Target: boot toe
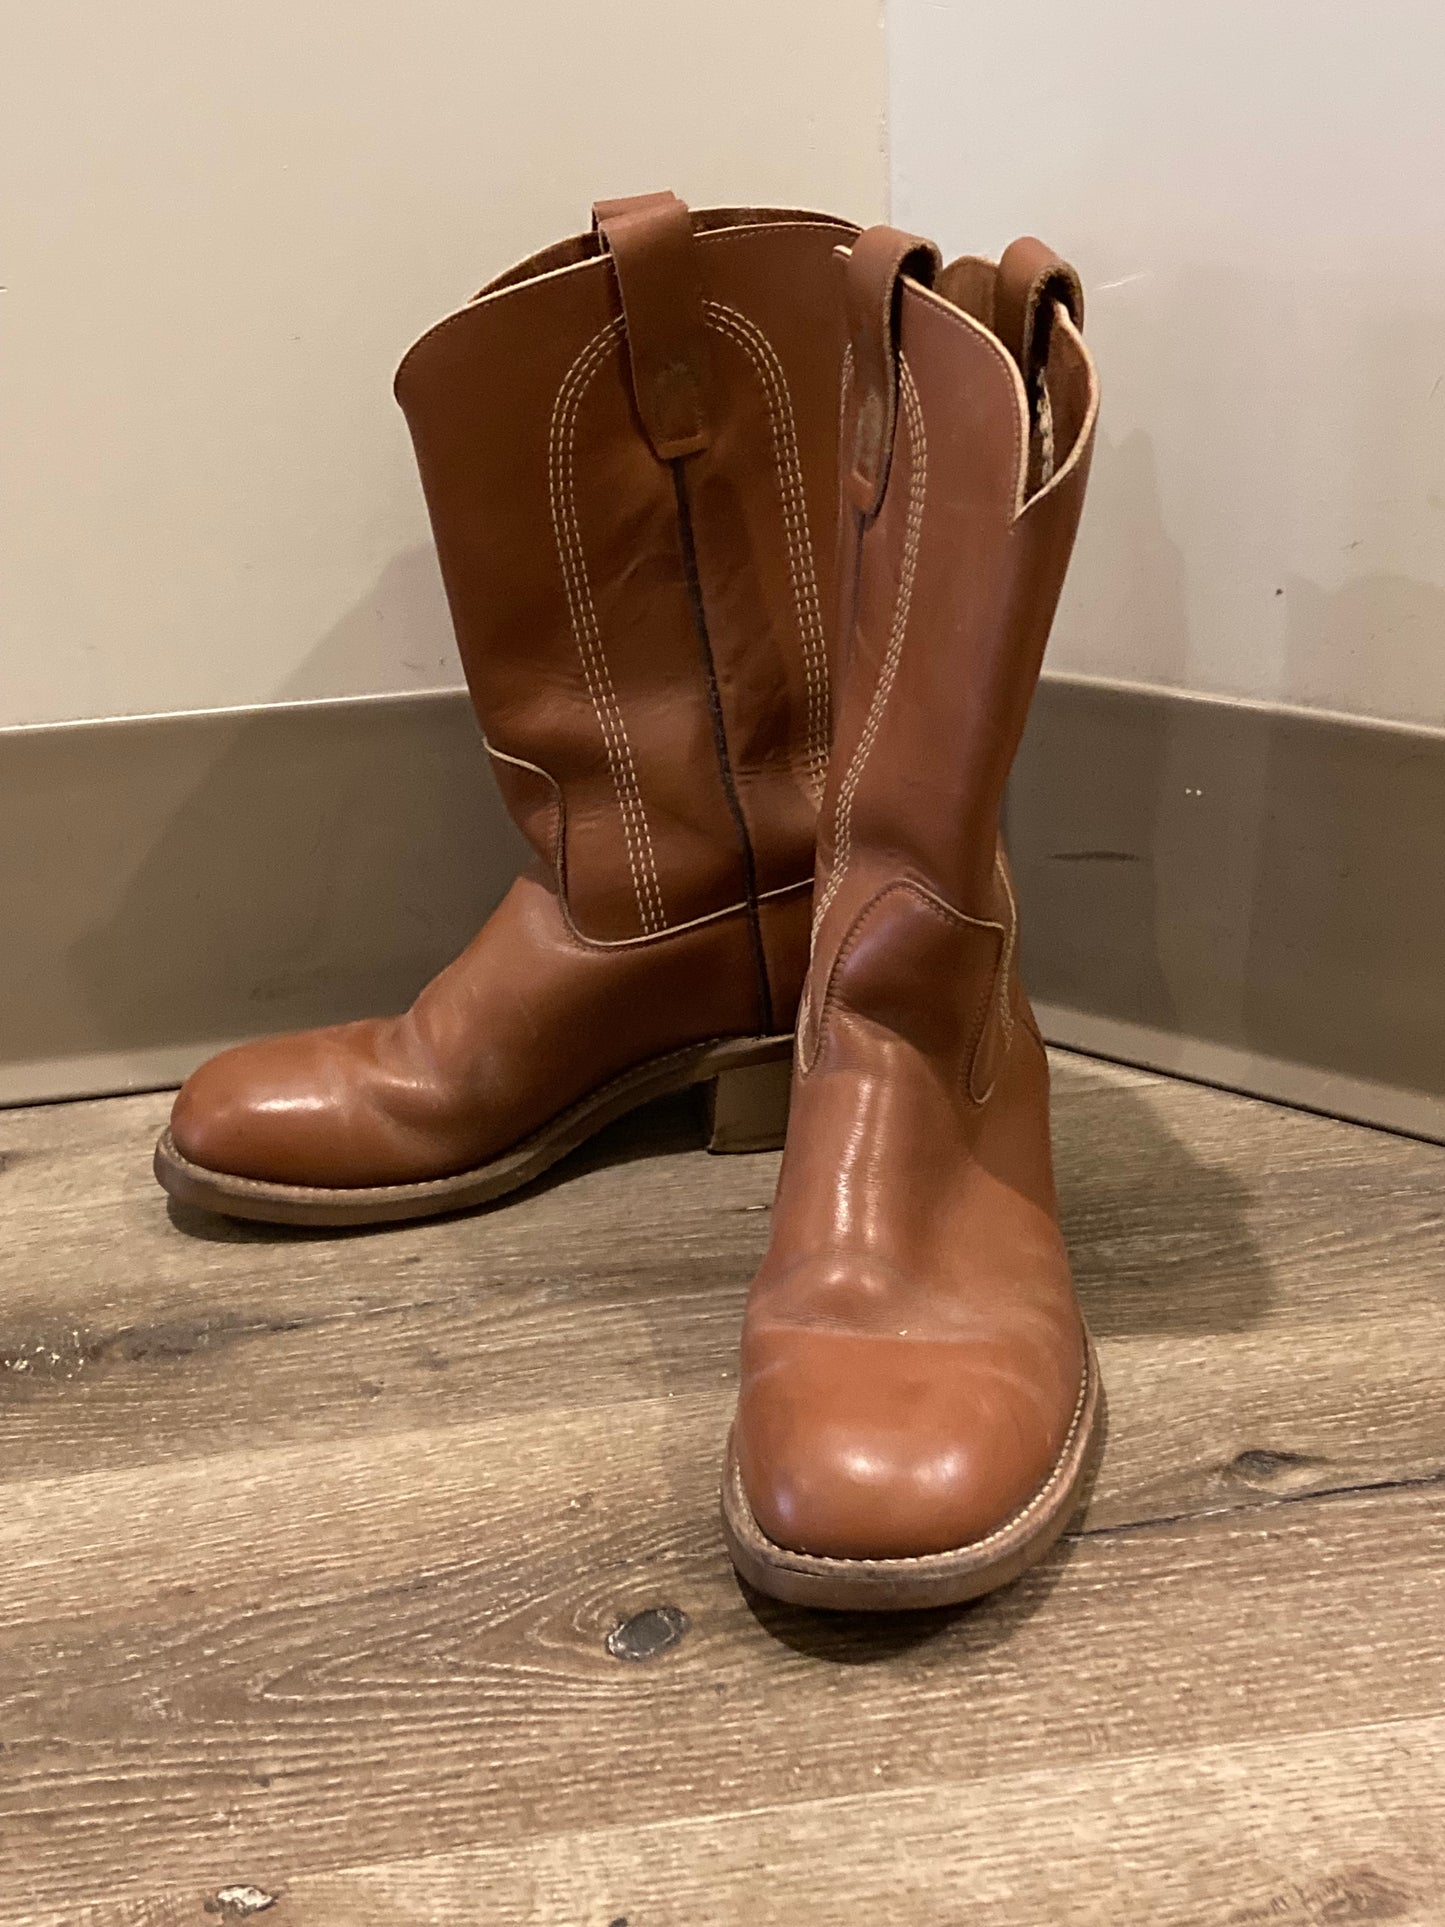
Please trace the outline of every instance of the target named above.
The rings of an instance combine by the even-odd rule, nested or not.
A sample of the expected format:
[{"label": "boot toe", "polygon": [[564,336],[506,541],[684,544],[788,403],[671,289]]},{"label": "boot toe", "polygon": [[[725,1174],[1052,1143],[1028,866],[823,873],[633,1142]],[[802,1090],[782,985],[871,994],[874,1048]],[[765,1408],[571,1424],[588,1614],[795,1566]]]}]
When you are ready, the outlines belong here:
[{"label": "boot toe", "polygon": [[734,1437],[742,1484],[757,1525],[775,1544],[796,1552],[857,1561],[909,1558],[976,1547],[1020,1512],[1043,1486],[1063,1450],[1079,1391],[1058,1372],[1027,1373],[992,1349],[959,1341],[824,1334],[815,1329],[768,1333],[758,1369],[746,1374]]},{"label": "boot toe", "polygon": [[344,1187],[400,1181],[413,1175],[409,1160],[370,1106],[361,1101],[354,1052],[346,1048],[343,1030],[268,1039],[228,1050],[202,1064],[186,1081],[175,1099],[170,1122],[170,1139],[183,1159],[206,1170],[257,1181],[312,1187]]}]

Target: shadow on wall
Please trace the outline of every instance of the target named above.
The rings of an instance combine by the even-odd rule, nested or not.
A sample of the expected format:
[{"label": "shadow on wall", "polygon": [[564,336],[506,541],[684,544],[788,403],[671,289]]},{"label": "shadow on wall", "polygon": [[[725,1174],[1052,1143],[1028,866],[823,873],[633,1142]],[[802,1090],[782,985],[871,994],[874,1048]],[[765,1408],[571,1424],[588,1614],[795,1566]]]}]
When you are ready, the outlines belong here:
[{"label": "shadow on wall", "polygon": [[[1244,712],[1224,747],[1253,742],[1257,788],[1237,804],[1258,822],[1239,1022],[1244,1035],[1290,1059],[1416,1091],[1445,1095],[1445,889],[1441,882],[1441,840],[1445,825],[1445,733],[1292,712]],[[1361,650],[1387,650],[1405,616],[1424,633],[1445,638],[1445,589],[1377,572],[1330,592],[1297,577],[1286,580],[1289,661],[1301,664],[1338,638]]]},{"label": "shadow on wall", "polygon": [[[1055,676],[1042,685],[1011,789],[1005,824],[1021,897],[1027,982],[1039,1002],[1407,1092],[1445,1093],[1440,956],[1445,953],[1445,894],[1438,887],[1440,826],[1445,822],[1445,733]],[[1100,444],[1099,485],[1080,548],[1088,558],[1075,618],[1150,636],[1149,656],[1167,677],[1187,680],[1188,638],[1183,557],[1164,530],[1152,449],[1139,434],[1119,445]],[[1335,594],[1295,577],[1276,585],[1287,609],[1286,687],[1307,687],[1306,667],[1323,647],[1386,647],[1396,622],[1445,635],[1445,590],[1381,573],[1356,578]]]},{"label": "shadow on wall", "polygon": [[[16,939],[0,962],[0,1004],[24,1029],[0,1039],[0,1059],[51,1059],[195,1044],[198,1053],[216,1041],[403,1007],[429,975],[463,946],[516,873],[525,851],[500,803],[468,702],[456,691],[286,707],[295,687],[325,686],[413,616],[435,629],[436,564],[429,548],[399,555],[367,598],[327,634],[273,708],[13,735],[4,746],[20,806],[0,832],[0,860]],[[54,846],[58,820],[68,836],[57,876],[38,875],[33,852]]]},{"label": "shadow on wall", "polygon": [[[1030,991],[1040,999],[1090,1009],[1105,977],[1117,1015],[1173,1029],[1179,1016],[1159,947],[1158,879],[1149,831],[1167,780],[1167,744],[1142,715],[1125,716],[1113,691],[1051,678],[1041,684],[1005,804],[1004,835],[1021,893],[1023,968]],[[1183,559],[1163,526],[1154,449],[1148,438],[1138,433],[1120,445],[1098,438],[1071,602],[1075,621],[1089,633],[1150,634],[1155,658],[1182,682],[1187,672],[1188,646]],[[1101,758],[1097,733],[1117,714],[1126,739]],[[1081,710],[1094,725],[1089,739],[1080,730]]]}]

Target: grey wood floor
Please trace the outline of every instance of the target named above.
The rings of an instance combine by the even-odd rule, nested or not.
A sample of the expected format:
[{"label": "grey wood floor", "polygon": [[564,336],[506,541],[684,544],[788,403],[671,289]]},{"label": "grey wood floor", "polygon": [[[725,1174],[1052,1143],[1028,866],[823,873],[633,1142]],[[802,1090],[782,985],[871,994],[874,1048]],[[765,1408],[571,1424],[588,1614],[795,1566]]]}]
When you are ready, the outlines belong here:
[{"label": "grey wood floor", "polygon": [[1110,1393],[1109,1445],[1088,1507],[1050,1562],[1005,1594],[958,1612],[873,1623],[808,1615],[743,1595],[715,1526],[715,1486],[743,1288],[765,1241],[775,1157],[708,1158],[681,1104],[621,1127],[555,1182],[485,1216],[351,1237],[281,1234],[168,1215],[146,1166],[164,1095],[0,1113],[0,1920],[91,1927],[247,1919],[356,1927],[473,1921],[497,1927],[900,1927],[1445,1922],[1445,1151],[1079,1058],[1057,1058],[1055,1124],[1066,1225]]}]

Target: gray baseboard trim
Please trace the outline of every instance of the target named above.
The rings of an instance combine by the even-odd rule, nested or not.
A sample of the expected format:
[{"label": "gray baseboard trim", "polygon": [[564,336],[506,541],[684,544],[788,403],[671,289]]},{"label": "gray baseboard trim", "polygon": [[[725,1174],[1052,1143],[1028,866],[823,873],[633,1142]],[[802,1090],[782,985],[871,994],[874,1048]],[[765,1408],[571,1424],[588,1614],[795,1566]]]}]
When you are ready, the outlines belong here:
[{"label": "gray baseboard trim", "polygon": [[[448,692],[0,731],[0,1104],[173,1085],[214,1048],[253,1035],[403,1007],[424,980],[461,948],[514,875],[523,849],[500,807],[464,693]],[[1022,906],[1026,975],[1050,1041],[1445,1142],[1445,734],[1056,676],[1042,683],[1010,794],[1006,828]]]},{"label": "gray baseboard trim", "polygon": [[443,692],[0,731],[0,1102],[10,1104],[167,1086],[220,1046],[255,1035],[405,1007],[420,983],[464,945],[516,872],[522,846],[500,806],[465,695]]},{"label": "gray baseboard trim", "polygon": [[1445,732],[1058,676],[1041,685],[1011,788],[1005,826],[1023,913],[1023,968],[1047,1038],[1076,1049],[1445,1142]]},{"label": "gray baseboard trim", "polygon": [[1445,1142],[1445,1099],[1361,1078],[1346,1076],[1250,1050],[1039,1001],[1034,1007],[1046,1041],[1091,1056],[1156,1070],[1184,1079],[1260,1097],[1297,1109],[1365,1123],[1407,1135]]}]

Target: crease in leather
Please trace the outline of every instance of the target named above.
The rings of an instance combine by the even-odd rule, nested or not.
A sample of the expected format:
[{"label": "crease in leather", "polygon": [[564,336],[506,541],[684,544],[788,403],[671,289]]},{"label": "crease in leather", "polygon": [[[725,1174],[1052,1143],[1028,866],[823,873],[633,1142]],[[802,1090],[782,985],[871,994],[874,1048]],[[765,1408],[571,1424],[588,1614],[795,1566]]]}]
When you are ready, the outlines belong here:
[{"label": "crease in leather", "polygon": [[869,925],[884,910],[891,898],[905,895],[952,930],[989,932],[998,938],[998,953],[987,983],[976,997],[957,1075],[960,1087],[975,1106],[986,1105],[996,1083],[1003,1053],[998,1054],[990,1076],[980,1090],[977,1073],[993,1024],[1005,1033],[1004,1052],[1010,1047],[1011,1022],[1006,1007],[1010,992],[1013,930],[996,919],[974,916],[949,903],[913,877],[900,877],[882,885],[860,908],[845,931],[829,967],[807,1058],[800,1061],[800,1076],[810,1075],[822,1054],[830,1017],[842,1009],[867,1021],[879,1021],[862,1005],[851,1000],[839,984],[848,964],[868,934]]},{"label": "crease in leather", "polygon": [[904,277],[926,287],[937,271],[941,258],[935,244],[897,229],[874,227],[861,234],[842,258],[844,293],[856,387],[852,441],[844,487],[854,506],[870,519],[877,513],[887,488],[896,425],[899,381],[898,308]]},{"label": "crease in leather", "polygon": [[[668,938],[735,915],[744,915],[750,906],[744,898],[692,919],[632,938],[609,939],[591,936],[579,927],[570,911],[565,885],[566,860],[565,831],[565,794],[555,778],[541,766],[504,751],[483,738],[489,756],[543,779],[553,794],[550,868],[555,881],[555,893],[566,926],[579,944],[591,950],[620,951],[652,946]],[[812,875],[758,893],[758,903],[776,902],[813,889]]]}]

